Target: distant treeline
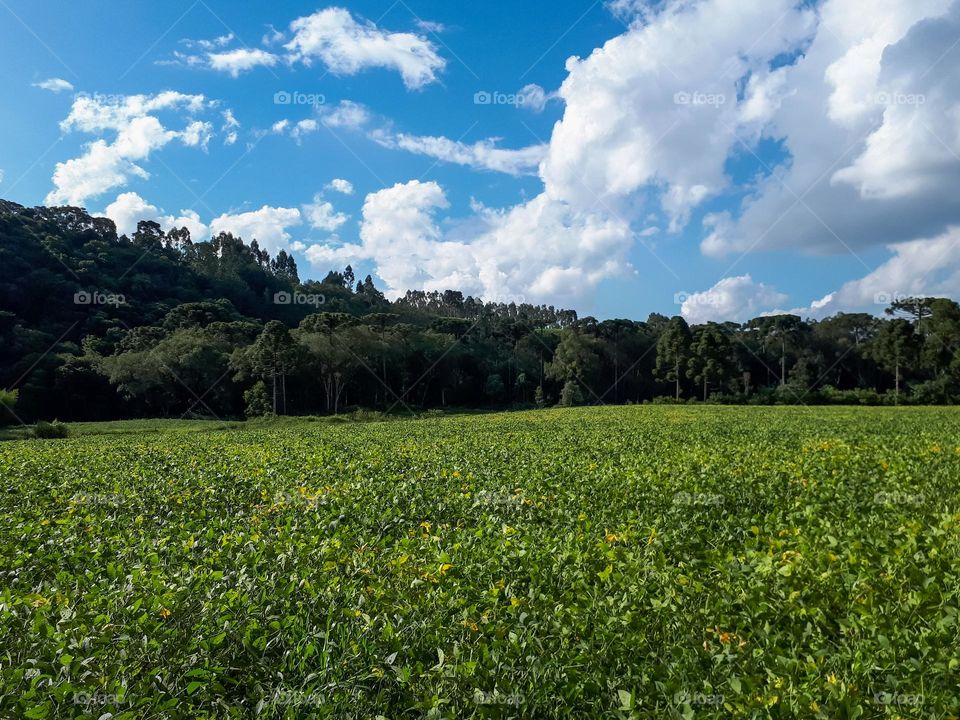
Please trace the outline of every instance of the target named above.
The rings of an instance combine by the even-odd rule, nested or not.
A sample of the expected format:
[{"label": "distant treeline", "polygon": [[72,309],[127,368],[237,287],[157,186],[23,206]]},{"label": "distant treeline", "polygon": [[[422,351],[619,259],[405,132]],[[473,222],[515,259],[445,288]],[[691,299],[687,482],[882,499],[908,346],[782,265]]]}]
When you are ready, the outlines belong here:
[{"label": "distant treeline", "polygon": [[688,326],[683,318],[652,314],[644,321],[594,319],[550,306],[484,302],[456,291],[412,292],[389,302],[369,277],[357,279],[350,268],[331,272],[320,282],[300,282],[295,260],[282,250],[274,259],[258,246],[224,232],[205,242],[193,242],[185,228],[165,232],[155,222],[141,222],[132,237],[118,236],[113,222],[74,208],[27,208],[0,200],[0,388],[0,405],[12,406],[6,420],[84,420],[183,415],[229,417],[266,414],[334,413],[357,407],[404,412],[451,405],[470,408],[699,400],[733,403],[951,403],[960,398],[960,306],[947,299],[905,298],[892,303],[886,319],[856,312],[808,322],[792,314],[757,318],[748,322]]}]

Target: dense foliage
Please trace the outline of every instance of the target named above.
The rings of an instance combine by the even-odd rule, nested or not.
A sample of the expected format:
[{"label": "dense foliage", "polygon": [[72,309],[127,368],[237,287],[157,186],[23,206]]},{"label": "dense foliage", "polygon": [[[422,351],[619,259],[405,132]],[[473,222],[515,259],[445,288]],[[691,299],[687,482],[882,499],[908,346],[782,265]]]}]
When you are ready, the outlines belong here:
[{"label": "dense foliage", "polygon": [[71,439],[0,443],[0,716],[35,718],[430,718],[945,718],[960,713],[960,487],[960,416],[953,409],[650,407],[578,409],[366,423],[248,423],[245,429],[87,436],[82,425]]},{"label": "dense foliage", "polygon": [[641,402],[660,397],[758,403],[950,403],[960,397],[960,307],[948,299],[901,299],[889,309],[898,317],[886,320],[863,314],[842,314],[814,323],[789,315],[689,327],[682,317],[650,316],[646,321],[579,319],[576,312],[526,304],[483,302],[456,292],[413,292],[389,302],[369,278],[358,280],[351,269],[332,271],[320,282],[301,282],[294,259],[282,251],[273,259],[257,245],[223,233],[205,242],[193,242],[185,228],[164,233],[155,222],[141,222],[132,237],[117,236],[113,223],[76,208],[27,208],[0,200],[0,387],[20,392],[12,413],[13,395],[0,396],[0,415],[7,420],[75,420],[157,416],[240,417],[244,415],[331,413],[353,406],[411,412],[434,406],[497,407]]}]

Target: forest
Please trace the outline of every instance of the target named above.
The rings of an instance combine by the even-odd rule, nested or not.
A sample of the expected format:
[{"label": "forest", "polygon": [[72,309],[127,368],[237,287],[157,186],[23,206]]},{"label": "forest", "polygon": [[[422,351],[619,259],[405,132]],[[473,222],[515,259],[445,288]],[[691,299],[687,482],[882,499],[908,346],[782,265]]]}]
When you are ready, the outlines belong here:
[{"label": "forest", "polygon": [[899,297],[879,315],[846,312],[818,321],[791,315],[763,316],[741,323],[688,324],[682,316],[649,315],[645,320],[597,319],[545,305],[486,302],[454,290],[435,292],[412,290],[394,300],[387,299],[369,275],[360,280],[350,267],[330,271],[321,281],[301,280],[295,259],[282,250],[273,258],[256,243],[224,233],[196,243],[185,227],[165,232],[156,222],[141,221],[132,237],[118,235],[113,222],[74,207],[30,208],[0,200],[0,404],[5,422],[105,420],[144,417],[238,417],[343,413],[363,409],[412,414],[435,408],[529,408],[555,405],[700,402],[739,404],[952,404],[960,397],[960,307],[949,298]]}]

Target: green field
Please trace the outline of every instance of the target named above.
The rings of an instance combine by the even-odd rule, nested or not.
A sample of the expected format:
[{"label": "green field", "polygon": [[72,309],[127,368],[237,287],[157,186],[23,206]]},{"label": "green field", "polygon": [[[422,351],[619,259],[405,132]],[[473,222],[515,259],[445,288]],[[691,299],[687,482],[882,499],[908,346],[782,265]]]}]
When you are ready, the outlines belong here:
[{"label": "green field", "polygon": [[440,717],[593,718],[749,717],[794,718],[945,718],[960,714],[960,413],[953,409],[836,409],[643,406],[562,410],[365,423],[290,422],[180,431],[160,425],[99,434],[93,426],[67,440],[0,442],[0,718]]}]

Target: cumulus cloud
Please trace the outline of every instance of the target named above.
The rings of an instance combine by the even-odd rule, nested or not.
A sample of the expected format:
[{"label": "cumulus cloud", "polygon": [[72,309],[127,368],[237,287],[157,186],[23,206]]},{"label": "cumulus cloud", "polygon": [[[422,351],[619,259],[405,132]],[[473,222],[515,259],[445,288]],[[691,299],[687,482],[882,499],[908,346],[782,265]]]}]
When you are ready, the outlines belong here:
[{"label": "cumulus cloud", "polygon": [[323,199],[321,194],[317,193],[314,197],[312,203],[305,205],[303,209],[304,215],[312,228],[329,231],[333,231],[337,229],[349,219],[349,216],[336,211],[332,203]]},{"label": "cumulus cloud", "polygon": [[282,249],[289,251],[291,236],[288,228],[300,225],[303,220],[299,209],[293,208],[273,207],[265,205],[258,210],[234,214],[223,214],[211,221],[210,226],[212,234],[227,232],[240,237],[248,243],[255,239],[261,247],[267,249],[272,255]]},{"label": "cumulus cloud", "polygon": [[398,71],[407,87],[415,90],[435,81],[437,75],[445,66],[445,61],[438,53],[433,43],[423,36],[412,33],[387,31],[379,28],[372,22],[355,19],[347,9],[336,7],[329,7],[293,21],[289,26],[293,37],[284,47],[288,50],[291,60],[309,64],[316,60],[322,62],[331,73],[342,75],[353,75],[368,68],[381,67]]},{"label": "cumulus cloud", "polygon": [[820,253],[849,253],[871,246],[893,244],[938,235],[960,220],[954,189],[960,179],[960,134],[956,129],[960,111],[960,67],[950,55],[960,31],[960,4],[949,0],[920,0],[907,4],[891,0],[875,3],[866,15],[856,0],[826,0],[820,8],[819,32],[797,64],[778,71],[783,76],[781,87],[789,90],[769,114],[768,133],[783,140],[791,158],[747,198],[738,212],[713,216],[702,249],[714,255],[758,249],[798,249]]},{"label": "cumulus cloud", "polygon": [[910,296],[955,297],[960,286],[960,226],[953,226],[934,238],[913,240],[888,246],[893,255],[873,271],[860,278],[845,283],[838,289],[804,307],[794,308],[790,312],[806,317],[822,318],[839,312],[858,311],[880,314],[894,299]]},{"label": "cumulus cloud", "polygon": [[354,191],[353,185],[347,180],[340,178],[335,178],[326,186],[328,189],[347,195],[352,195]]},{"label": "cumulus cloud", "polygon": [[71,92],[74,90],[74,86],[66,80],[59,78],[50,78],[32,84],[32,86],[55,93],[67,92]]},{"label": "cumulus cloud", "polygon": [[723,278],[708,290],[694,293],[678,293],[676,300],[681,303],[681,314],[690,324],[699,324],[711,321],[743,321],[755,317],[786,300],[787,296],[764,284],[755,282],[748,273],[747,275]]},{"label": "cumulus cloud", "polygon": [[580,213],[565,205],[552,202],[544,195],[503,212],[478,206],[477,226],[460,238],[455,233],[444,235],[435,216],[450,206],[444,192],[437,183],[415,180],[368,194],[363,206],[359,244],[315,245],[307,249],[308,260],[321,267],[364,260],[372,260],[390,295],[398,295],[407,289],[416,287],[432,290],[455,288],[487,298],[503,297],[521,288],[531,301],[560,297],[583,297],[600,281],[628,266],[624,256],[631,234],[625,223],[604,215]]},{"label": "cumulus cloud", "polygon": [[87,199],[99,196],[109,190],[125,184],[132,177],[148,178],[149,174],[139,163],[149,158],[150,154],[177,139],[187,146],[205,147],[212,133],[210,123],[192,119],[182,131],[166,129],[155,113],[174,110],[189,114],[199,112],[208,104],[202,95],[186,95],[175,92],[164,92],[156,95],[116,96],[82,96],[75,99],[67,118],[59,124],[64,132],[79,131],[90,133],[116,132],[113,142],[100,138],[86,145],[82,156],[56,164],[53,177],[54,189],[46,196],[47,205],[63,204],[82,205]]},{"label": "cumulus cloud", "polygon": [[182,210],[179,216],[165,214],[159,209],[145,200],[135,192],[126,192],[118,195],[116,199],[106,207],[102,215],[111,219],[116,225],[118,234],[133,235],[140,220],[151,220],[159,223],[165,231],[174,228],[187,227],[194,241],[203,241],[209,237],[209,229],[200,219],[198,214],[192,210]]},{"label": "cumulus cloud", "polygon": [[[755,81],[754,96],[763,89],[765,101],[755,100],[755,108],[741,121],[737,84],[750,74],[765,75],[774,59],[804,44],[814,30],[814,13],[786,0],[746,3],[741,0],[705,0],[699,3],[669,2],[645,24],[638,22],[584,59],[572,58],[567,63],[568,74],[557,94],[566,106],[546,148],[533,147],[495,158],[492,143],[468,146],[442,138],[423,138],[386,132],[379,138],[394,146],[473,166],[520,172],[537,165],[544,187],[542,194],[503,211],[481,208],[468,224],[450,226],[445,235],[437,235],[439,226],[418,215],[416,240],[403,245],[402,253],[371,241],[368,213],[364,211],[360,245],[330,248],[340,259],[352,253],[372,260],[391,289],[457,287],[486,296],[522,294],[533,300],[567,302],[588,295],[602,279],[631,271],[628,255],[650,211],[648,198],[658,201],[675,231],[686,223],[693,208],[727,189],[726,162],[738,140],[723,128],[757,123],[784,96],[776,81]],[[378,200],[377,225],[390,226],[384,218],[393,206]],[[410,194],[413,190],[404,185],[386,189],[390,196]],[[429,218],[444,206],[430,202]],[[322,257],[328,250],[316,249],[313,257]],[[440,188],[428,196],[437,201]]]}]

